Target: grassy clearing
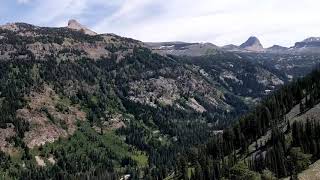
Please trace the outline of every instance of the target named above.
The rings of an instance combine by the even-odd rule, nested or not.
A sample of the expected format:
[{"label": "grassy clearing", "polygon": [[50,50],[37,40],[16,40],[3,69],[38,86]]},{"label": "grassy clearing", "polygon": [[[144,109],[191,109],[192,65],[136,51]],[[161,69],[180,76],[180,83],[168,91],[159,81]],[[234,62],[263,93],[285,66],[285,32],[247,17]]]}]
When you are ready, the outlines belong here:
[{"label": "grassy clearing", "polygon": [[140,167],[144,167],[148,165],[148,157],[145,152],[140,151],[130,146],[123,142],[123,140],[112,131],[108,132],[103,135],[104,137],[105,142],[109,145],[110,150],[120,157],[126,156],[130,157],[137,162],[138,166]]},{"label": "grassy clearing", "polygon": [[145,152],[139,151],[134,151],[131,156],[131,158],[137,162],[139,167],[146,167],[148,164],[148,157]]}]

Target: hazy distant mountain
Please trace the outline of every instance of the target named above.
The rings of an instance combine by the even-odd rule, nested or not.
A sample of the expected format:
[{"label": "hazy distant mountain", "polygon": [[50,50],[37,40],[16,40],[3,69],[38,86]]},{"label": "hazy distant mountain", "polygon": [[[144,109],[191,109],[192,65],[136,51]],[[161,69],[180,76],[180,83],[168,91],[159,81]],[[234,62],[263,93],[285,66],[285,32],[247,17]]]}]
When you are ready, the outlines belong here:
[{"label": "hazy distant mountain", "polygon": [[157,43],[149,42],[150,43],[145,43],[147,47],[151,48],[153,51],[163,55],[167,54],[179,56],[200,56],[214,54],[218,53],[218,52],[220,48],[217,46],[213,44],[209,43],[196,43],[176,42],[161,42]]},{"label": "hazy distant mountain", "polygon": [[264,51],[264,49],[262,45],[257,37],[251,36],[247,41],[240,45],[240,48],[244,49],[249,51],[260,52]]},{"label": "hazy distant mountain", "polygon": [[310,37],[300,42],[296,42],[294,46],[288,50],[288,53],[301,54],[320,54],[320,37]]},{"label": "hazy distant mountain", "polygon": [[149,42],[145,43],[147,47],[151,48],[153,51],[163,55],[166,54],[181,56],[201,56],[205,55],[216,54],[222,51],[241,52],[262,52],[265,50],[264,49],[258,38],[254,37],[250,37],[248,40],[239,46],[231,44],[225,46],[219,47],[211,43],[198,43],[176,42]]},{"label": "hazy distant mountain", "polygon": [[252,52],[257,53],[262,53],[285,54],[316,54],[320,54],[320,37],[311,37],[304,40],[300,42],[296,42],[294,46],[290,48],[285,47],[278,45],[274,45],[268,48],[264,48],[263,46],[257,37],[250,36],[247,41],[243,43],[239,46],[232,44],[227,45],[219,47],[211,43],[199,43],[177,42],[158,42],[160,43],[149,42],[145,44],[155,52],[162,54],[168,54],[182,56],[201,56],[205,55],[216,54],[222,51],[237,52],[248,53]]},{"label": "hazy distant mountain", "polygon": [[233,44],[229,44],[229,45],[222,46],[221,49],[225,51],[241,51],[242,49],[240,47]]},{"label": "hazy distant mountain", "polygon": [[252,36],[250,37],[249,37],[247,41],[243,43],[239,46],[232,44],[226,45],[221,47],[221,48],[223,51],[238,52],[264,52],[265,50],[257,37]]},{"label": "hazy distant mountain", "polygon": [[280,51],[285,51],[289,49],[289,48],[277,45],[274,45],[272,46],[268,48],[267,47],[267,51],[275,51],[273,52]]},{"label": "hazy distant mountain", "polygon": [[304,40],[302,41],[306,43],[311,43],[320,42],[320,37],[311,37],[309,38],[308,38]]},{"label": "hazy distant mountain", "polygon": [[320,48],[320,37],[312,37],[308,38],[300,42],[295,43],[294,49],[295,48]]}]

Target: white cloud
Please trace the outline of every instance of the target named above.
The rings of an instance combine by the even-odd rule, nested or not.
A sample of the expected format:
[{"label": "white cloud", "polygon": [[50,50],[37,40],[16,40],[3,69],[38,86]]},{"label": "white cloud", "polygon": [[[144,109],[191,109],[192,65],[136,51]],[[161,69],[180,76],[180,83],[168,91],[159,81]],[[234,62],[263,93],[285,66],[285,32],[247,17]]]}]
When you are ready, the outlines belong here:
[{"label": "white cloud", "polygon": [[[274,44],[286,45],[288,46],[309,36],[320,36],[320,20],[318,22],[320,1],[316,0],[270,0],[266,1],[256,0],[160,0],[53,0],[32,0],[32,5],[34,6],[30,14],[26,14],[23,20],[38,25],[61,26],[65,26],[68,19],[75,18],[81,21],[93,23],[93,29],[101,33],[110,32],[144,41],[194,41],[211,42],[219,45],[232,44],[239,44],[246,40],[250,35],[257,35],[265,46],[270,46]],[[97,12],[97,8],[104,13],[104,18],[88,17],[88,14],[93,15]],[[21,3],[27,3],[31,0],[18,0]]]},{"label": "white cloud", "polygon": [[[273,0],[264,1],[256,0],[199,0],[195,2],[194,0],[173,0],[164,2],[159,0],[127,0],[120,9],[110,17],[99,23],[93,28],[100,32],[105,31],[119,33],[123,35],[136,38],[145,41],[167,41],[171,40],[196,41],[208,41],[220,45],[232,43],[239,44],[244,41],[251,35],[257,35],[265,46],[269,46],[275,43],[279,43],[288,46],[308,36],[314,36],[319,35],[320,29],[320,23],[318,19],[320,12],[318,8],[320,4],[317,0],[281,0],[283,1]],[[162,11],[158,14],[146,14],[145,12],[149,13],[146,8],[149,3],[157,4]],[[144,18],[134,20],[130,22],[135,16]]]}]

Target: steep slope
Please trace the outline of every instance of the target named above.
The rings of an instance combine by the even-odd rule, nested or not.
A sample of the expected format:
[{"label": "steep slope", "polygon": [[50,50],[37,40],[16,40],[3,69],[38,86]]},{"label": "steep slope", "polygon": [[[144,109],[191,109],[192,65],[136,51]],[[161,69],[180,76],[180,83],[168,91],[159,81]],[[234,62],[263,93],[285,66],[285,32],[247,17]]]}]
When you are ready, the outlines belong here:
[{"label": "steep slope", "polygon": [[[232,127],[224,129],[224,131],[220,132],[205,145],[200,146],[198,149],[192,149],[180,157],[180,162],[189,162],[183,165],[179,164],[175,173],[177,179],[188,176],[192,179],[224,179],[279,179],[288,177],[292,179],[305,178],[316,179],[320,176],[313,171],[318,171],[319,147],[319,134],[317,133],[320,129],[319,115],[320,111],[320,95],[319,91],[320,83],[320,70],[316,69],[305,77],[293,82],[277,91],[261,102],[253,111],[239,119]],[[184,167],[190,170],[189,174],[184,171]]]},{"label": "steep slope", "polygon": [[296,78],[305,76],[307,74],[320,63],[320,57],[319,55],[310,53],[302,54],[279,53],[261,53],[257,54],[249,53],[238,53],[238,55],[252,62],[261,64],[265,67],[269,69],[274,69],[278,71],[280,71],[286,74],[289,79],[294,79]]},{"label": "steep slope", "polygon": [[214,82],[226,91],[228,91],[235,95],[239,96],[245,99],[260,98],[268,94],[287,82],[287,78],[285,74],[281,73],[280,71],[269,69],[259,64],[252,62],[249,60],[238,55],[233,53],[226,53],[228,52],[209,56],[197,57],[188,57],[181,58],[181,62],[187,63],[193,66],[199,70],[208,80]]},{"label": "steep slope", "polygon": [[[309,166],[308,168],[297,175],[295,176],[299,178],[297,179],[306,180],[316,180],[320,179],[320,173],[319,175],[320,169],[320,160],[317,161]],[[284,178],[283,180],[290,180],[291,177],[286,177],[288,178]]]}]

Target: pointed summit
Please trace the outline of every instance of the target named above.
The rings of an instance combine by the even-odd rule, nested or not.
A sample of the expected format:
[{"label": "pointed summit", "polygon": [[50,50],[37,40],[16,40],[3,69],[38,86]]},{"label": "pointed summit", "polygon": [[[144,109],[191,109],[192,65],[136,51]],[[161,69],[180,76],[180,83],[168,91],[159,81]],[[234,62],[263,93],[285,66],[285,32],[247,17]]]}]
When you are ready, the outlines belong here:
[{"label": "pointed summit", "polygon": [[73,19],[72,19],[68,21],[68,25],[67,27],[74,30],[80,31],[88,35],[97,35],[97,33],[89,29],[81,24],[77,21]]},{"label": "pointed summit", "polygon": [[259,52],[264,51],[264,49],[262,45],[257,37],[251,36],[246,42],[240,45],[240,48],[242,48],[246,50],[251,51]]}]

